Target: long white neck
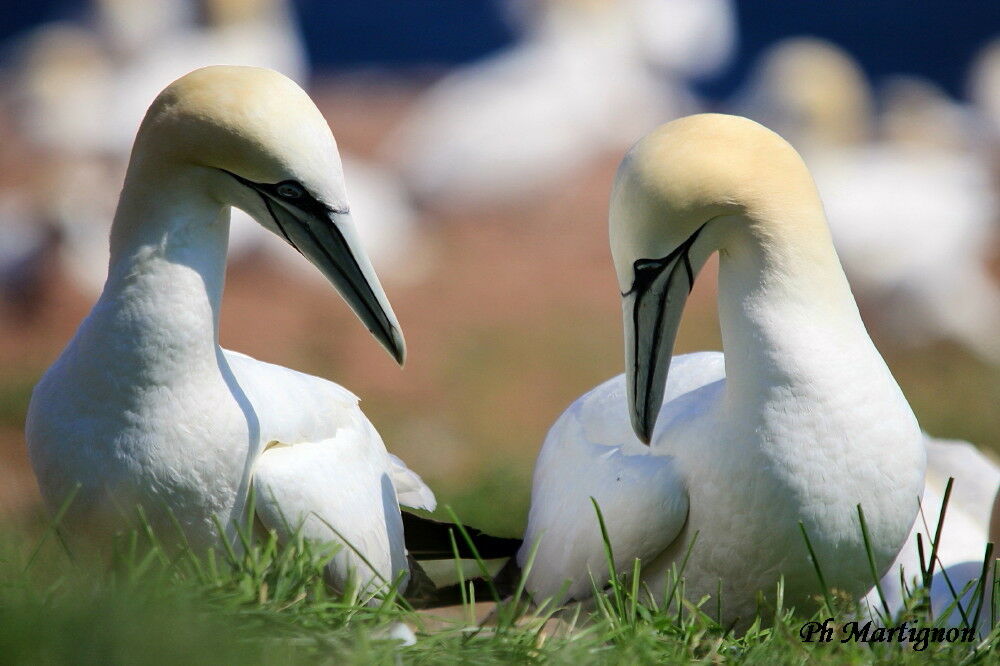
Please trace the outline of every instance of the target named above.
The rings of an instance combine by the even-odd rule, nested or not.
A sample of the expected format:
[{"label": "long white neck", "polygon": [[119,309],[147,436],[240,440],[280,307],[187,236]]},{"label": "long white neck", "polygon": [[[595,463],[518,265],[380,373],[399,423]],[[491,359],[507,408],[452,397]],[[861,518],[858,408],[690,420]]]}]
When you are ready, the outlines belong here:
[{"label": "long white neck", "polygon": [[103,362],[116,364],[126,375],[155,383],[170,382],[175,373],[191,372],[204,364],[213,365],[217,362],[219,312],[223,287],[229,224],[229,209],[203,195],[194,181],[198,174],[157,175],[156,179],[136,168],[126,179],[112,230],[109,275],[101,296],[77,337],[77,343],[99,351]]},{"label": "long white neck", "polygon": [[[735,404],[758,406],[779,392],[794,388],[793,395],[820,395],[825,391],[842,392],[844,382],[892,381],[865,328],[822,218],[789,222],[773,234],[761,234],[753,225],[736,224],[720,251],[719,310],[726,364],[727,392]],[[819,210],[799,214],[822,216]]]}]

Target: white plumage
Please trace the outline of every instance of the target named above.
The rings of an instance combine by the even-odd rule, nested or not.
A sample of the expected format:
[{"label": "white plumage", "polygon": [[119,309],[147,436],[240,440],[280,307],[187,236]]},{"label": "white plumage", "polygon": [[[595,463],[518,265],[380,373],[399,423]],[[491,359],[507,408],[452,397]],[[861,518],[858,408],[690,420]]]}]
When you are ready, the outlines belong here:
[{"label": "white plumage", "polygon": [[[275,70],[302,84],[310,77],[306,55],[291,7],[285,0],[170,2],[105,0],[98,4],[92,25],[46,24],[27,36],[10,75],[16,80],[17,121],[26,136],[54,157],[47,189],[36,197],[47,204],[33,215],[48,218],[61,229],[60,256],[64,267],[85,296],[95,299],[103,286],[107,257],[106,239],[126,159],[149,100],[173,80],[199,67],[220,64],[256,66]],[[383,274],[403,279],[419,276],[421,258],[415,212],[400,183],[389,171],[373,163],[347,156],[345,160],[353,207],[371,223],[360,230],[367,250]],[[263,254],[301,281],[315,280],[317,274],[290,249],[278,247],[240,209],[233,210],[229,259]],[[0,268],[26,257],[45,241],[42,233],[35,233],[30,246],[9,261],[0,256]]]},{"label": "white plumage", "polygon": [[[785,604],[806,612],[821,589],[799,525],[805,528],[828,585],[860,597],[873,585],[857,510],[863,506],[878,574],[886,571],[909,533],[923,485],[925,455],[921,434],[907,402],[865,330],[833,248],[817,192],[801,159],[781,138],[747,119],[703,114],[668,123],[639,142],[623,159],[611,197],[610,234],[623,310],[627,372],[580,397],[552,427],[536,464],[528,526],[518,560],[523,567],[533,547],[539,548],[526,587],[539,602],[568,585],[567,597],[579,599],[591,596],[590,575],[601,587],[608,579],[603,546],[589,498],[597,499],[605,516],[618,572],[630,571],[634,557],[642,560],[642,579],[658,600],[690,548],[684,576],[686,598],[696,601],[710,594],[712,610],[721,602],[722,621],[746,626],[757,614],[757,594],[772,597],[783,578]],[[681,310],[695,273],[715,250],[720,253],[719,310],[725,353],[701,353],[669,358]]]},{"label": "white plumage", "polygon": [[48,506],[56,508],[79,486],[64,525],[70,534],[105,543],[117,529],[134,523],[137,504],[164,540],[176,537],[177,527],[197,550],[234,537],[235,525],[242,523],[251,486],[256,489],[258,520],[284,538],[300,526],[306,538],[345,545],[327,567],[331,582],[342,589],[353,579],[368,590],[405,578],[408,572],[399,503],[433,510],[434,494],[397,458],[390,455],[352,393],[334,383],[219,348],[218,325],[231,205],[239,208],[296,247],[334,283],[376,337],[402,363],[405,351],[396,320],[354,231],[335,142],[320,113],[301,89],[275,71],[215,66],[193,72],[168,87],[155,101],[140,129],[112,229],[110,270],[102,295],[65,350],[34,389],[26,426],[30,458]]},{"label": "white plumage", "polygon": [[[556,596],[567,577],[572,581],[565,591],[567,598],[589,597],[591,586],[587,571],[603,586],[608,578],[604,546],[590,498],[597,501],[606,523],[618,570],[628,570],[634,557],[648,563],[656,559],[676,539],[688,518],[689,498],[684,477],[674,455],[653,455],[651,449],[637,440],[627,417],[625,375],[616,376],[580,397],[559,418],[551,428],[535,466],[531,511],[525,542],[540,541],[531,574],[532,592],[540,599]],[[664,397],[665,404],[685,394],[724,378],[723,356],[717,352],[705,352],[674,357],[671,363],[671,373]]]}]

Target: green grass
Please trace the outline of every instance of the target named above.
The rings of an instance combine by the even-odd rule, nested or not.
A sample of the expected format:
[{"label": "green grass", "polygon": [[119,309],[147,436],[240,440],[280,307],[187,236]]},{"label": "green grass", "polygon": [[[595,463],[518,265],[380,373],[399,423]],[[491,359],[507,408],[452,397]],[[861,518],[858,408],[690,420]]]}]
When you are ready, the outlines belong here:
[{"label": "green grass", "polygon": [[[609,567],[614,558],[600,510],[595,506],[605,539],[610,581],[591,608],[528,607],[522,584],[494,610],[491,621],[432,621],[390,591],[382,598],[359,598],[358,593],[334,594],[323,583],[322,568],[331,550],[299,539],[280,547],[273,533],[252,541],[243,537],[244,549],[200,556],[189,549],[173,550],[163,547],[147,529],[120,536],[109,562],[97,566],[84,564],[81,555],[71,556],[51,529],[40,535],[11,527],[0,532],[0,663],[198,664],[203,663],[490,663],[601,664],[688,663],[812,664],[923,663],[958,664],[997,663],[992,651],[1000,637],[999,630],[977,643],[932,643],[920,652],[900,643],[805,643],[798,634],[806,621],[836,617],[840,623],[862,614],[859,607],[823,585],[822,564],[816,561],[818,613],[804,618],[783,606],[780,585],[751,626],[740,634],[714,621],[717,599],[683,600],[683,562],[673,570],[673,581],[662,595],[653,594],[639,583],[640,562],[635,561],[629,575],[616,575]],[[948,617],[931,618],[920,587],[910,594],[901,618],[929,626]],[[401,621],[416,630],[417,642],[408,646],[389,637],[391,628]],[[477,617],[472,590],[466,594],[461,617]],[[928,581],[934,568],[926,564],[921,571]],[[930,563],[937,545],[927,544]]]}]

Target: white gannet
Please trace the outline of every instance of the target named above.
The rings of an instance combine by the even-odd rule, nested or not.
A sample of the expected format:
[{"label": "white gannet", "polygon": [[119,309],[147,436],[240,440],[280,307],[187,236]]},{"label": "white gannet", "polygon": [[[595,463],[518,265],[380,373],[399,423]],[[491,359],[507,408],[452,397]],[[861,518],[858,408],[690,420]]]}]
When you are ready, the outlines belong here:
[{"label": "white gannet", "polygon": [[[149,0],[101,0],[95,19],[96,27],[102,34],[120,37],[109,43],[114,55],[114,104],[106,104],[108,148],[119,152],[127,152],[150,99],[171,81],[196,68],[214,64],[248,65],[276,70],[303,85],[309,76],[308,62],[296,20],[288,0],[201,0],[176,3],[188,6],[185,12],[174,10],[178,15],[175,20],[146,25],[144,38],[130,43],[119,27],[141,21],[140,14],[159,11],[161,3]],[[138,12],[134,5],[143,6]]]},{"label": "white gannet", "polygon": [[[630,570],[634,557],[643,560],[642,579],[659,600],[672,568],[691,550],[684,574],[688,599],[721,593],[722,622],[749,623],[756,614],[756,594],[771,595],[783,576],[785,605],[806,609],[821,589],[799,525],[804,525],[828,586],[861,597],[873,584],[856,506],[863,506],[878,574],[884,574],[909,534],[923,486],[925,455],[921,433],[908,403],[865,330],[832,243],[818,193],[806,167],[794,149],[773,132],[745,118],[706,113],[668,123],[641,140],[626,155],[616,176],[609,213],[611,246],[621,294],[625,335],[626,373],[600,385],[574,402],[551,427],[536,463],[528,525],[518,562],[523,568],[533,548],[538,548],[526,584],[536,601],[558,596],[563,584],[567,599],[590,597],[592,574],[599,586],[608,582],[604,548],[590,497],[597,501],[604,515],[619,572]],[[670,358],[682,308],[697,272],[716,250],[719,254],[719,311],[725,354],[704,352]]]},{"label": "white gannet", "polygon": [[333,283],[379,342],[402,364],[406,350],[398,323],[355,232],[335,141],[326,121],[306,94],[288,78],[266,69],[219,66],[197,70],[172,83],[153,101],[137,135],[111,234],[111,263],[103,293],[64,351],[35,387],[28,412],[26,434],[31,462],[48,507],[56,508],[80,485],[63,526],[100,542],[133,519],[140,504],[162,537],[176,534],[175,522],[196,549],[218,542],[216,519],[233,535],[234,524],[242,518],[251,485],[256,489],[256,519],[283,536],[302,521],[306,538],[349,543],[327,566],[332,584],[341,588],[355,571],[361,583],[391,581],[408,571],[399,503],[432,510],[435,497],[417,475],[389,453],[352,393],[334,383],[219,348],[217,337],[231,206],[239,207],[306,256]]},{"label": "white gannet", "polygon": [[733,112],[751,118],[777,131],[799,151],[812,161],[816,155],[841,146],[858,144],[870,140],[874,134],[872,94],[860,65],[846,51],[827,41],[809,37],[794,37],[778,41],[763,52],[755,63],[748,81],[727,105]]}]

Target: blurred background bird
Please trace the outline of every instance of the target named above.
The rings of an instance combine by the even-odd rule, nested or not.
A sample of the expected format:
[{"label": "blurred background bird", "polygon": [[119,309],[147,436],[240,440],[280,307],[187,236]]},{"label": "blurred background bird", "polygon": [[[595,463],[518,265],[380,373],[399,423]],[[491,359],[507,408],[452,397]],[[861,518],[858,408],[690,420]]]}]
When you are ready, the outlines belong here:
[{"label": "blurred background bird", "polygon": [[[713,110],[748,115],[784,135],[800,151],[819,185],[836,244],[868,328],[929,436],[971,441],[989,465],[1000,448],[1000,374],[997,313],[1000,303],[1000,37],[991,3],[971,3],[958,12],[946,1],[815,4],[785,0],[467,0],[404,4],[393,0],[41,0],[31,3],[0,2],[0,315],[0,521],[37,522],[41,500],[27,464],[22,430],[29,392],[91,306],[107,272],[107,229],[136,127],[151,97],[174,78],[207,63],[244,64],[275,68],[306,86],[337,135],[354,215],[365,220],[363,241],[394,300],[411,352],[402,374],[378,353],[301,257],[234,214],[219,342],[255,357],[341,380],[365,397],[364,409],[393,451],[406,460],[465,521],[503,535],[521,535],[527,513],[531,468],[549,425],[582,390],[621,371],[619,306],[606,250],[608,194],[616,166],[627,147],[652,127],[691,112]],[[709,269],[693,291],[678,336],[677,353],[721,347]],[[978,508],[962,536],[963,545],[987,539]],[[962,456],[944,448],[931,491],[940,492],[943,471]],[[962,497],[976,507],[988,489]]]},{"label": "blurred background bird", "polygon": [[404,181],[420,200],[434,204],[461,203],[495,204],[546,191],[606,151],[622,150],[661,121],[697,110],[699,103],[687,84],[692,77],[710,75],[722,67],[732,54],[735,38],[733,11],[727,0],[511,0],[508,6],[520,33],[513,45],[447,75],[421,95],[396,134],[389,136],[384,152],[397,164]]}]

